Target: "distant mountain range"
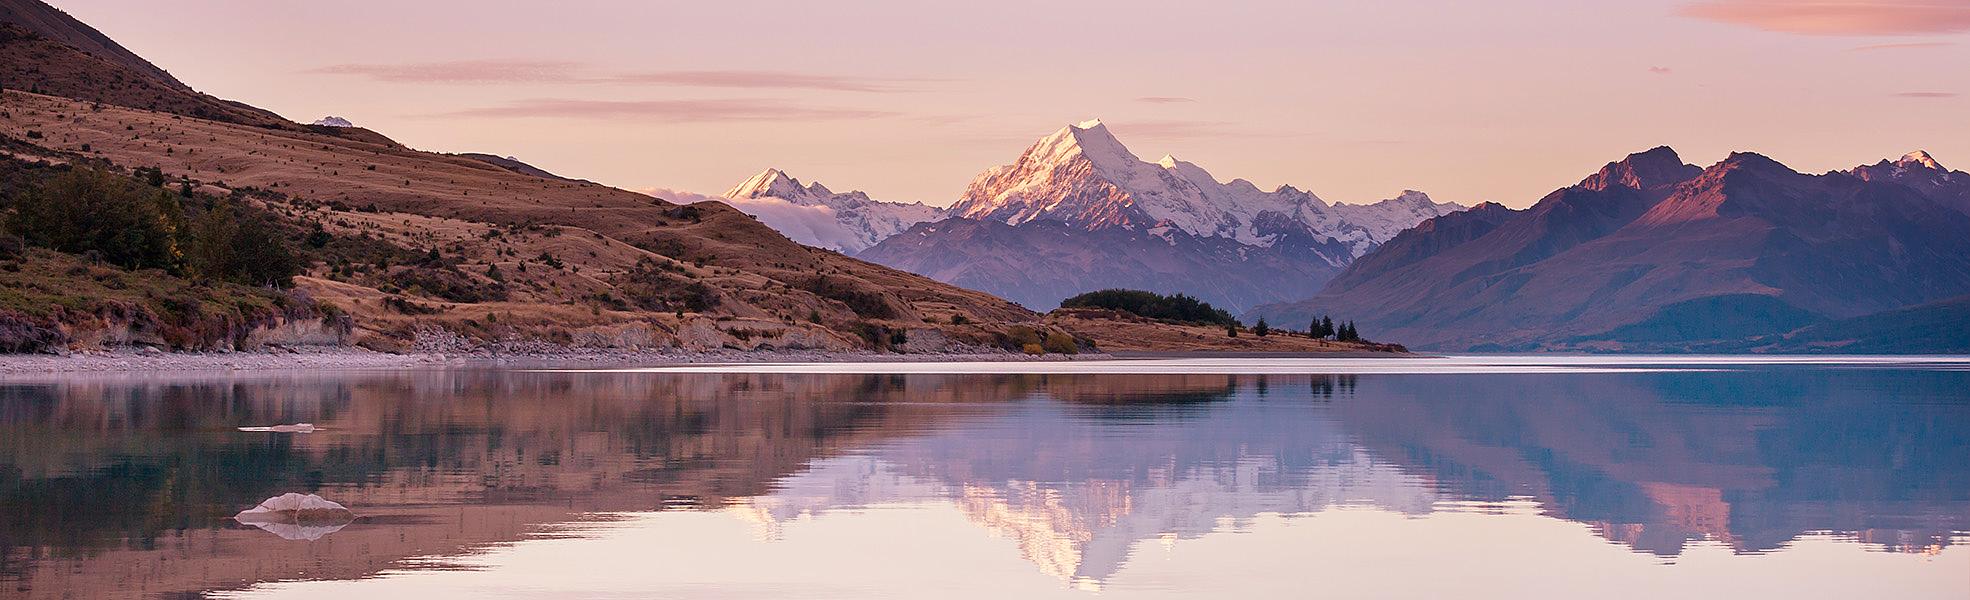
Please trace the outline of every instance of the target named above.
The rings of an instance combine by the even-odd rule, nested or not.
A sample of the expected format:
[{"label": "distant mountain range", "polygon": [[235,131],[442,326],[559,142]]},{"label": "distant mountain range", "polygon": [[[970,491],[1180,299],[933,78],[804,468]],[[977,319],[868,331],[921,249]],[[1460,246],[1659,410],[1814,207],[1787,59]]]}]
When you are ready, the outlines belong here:
[{"label": "distant mountain range", "polygon": [[1223,184],[1197,165],[1166,156],[1156,164],[1139,160],[1097,120],[1065,127],[1033,145],[1013,163],[984,171],[950,210],[923,205],[873,201],[860,192],[836,193],[817,183],[807,185],[771,169],[727,192],[736,205],[798,241],[848,252],[864,259],[1008,298],[1034,309],[1050,309],[1069,296],[1094,289],[1126,287],[1192,295],[1234,310],[1308,296],[1355,259],[1422,220],[1463,209],[1413,191],[1370,205],[1331,204],[1289,185],[1267,192],[1242,179]]},{"label": "distant mountain range", "polygon": [[[1970,293],[1970,175],[1946,169],[1925,153],[1821,175],[1802,174],[1761,155],[1740,152],[1706,169],[1686,164],[1670,148],[1655,148],[1607,165],[1603,170],[1518,212],[1491,204],[1425,221],[1356,263],[1308,300],[1259,307],[1244,318],[1296,324],[1318,314],[1345,315],[1372,336],[1439,350],[1837,350],[1861,341],[1834,329],[1831,322],[1940,302],[1914,313],[1934,327],[1970,329],[1963,302],[1943,302]],[[1873,351],[1897,347],[1877,334],[1855,348]],[[1881,334],[1894,331],[1875,319],[1853,322]]]},{"label": "distant mountain range", "polygon": [[818,182],[804,185],[777,169],[768,169],[726,192],[723,196],[737,207],[798,242],[854,255],[918,223],[944,219],[950,214],[946,209],[918,203],[900,203],[876,201],[859,191],[837,193]]}]

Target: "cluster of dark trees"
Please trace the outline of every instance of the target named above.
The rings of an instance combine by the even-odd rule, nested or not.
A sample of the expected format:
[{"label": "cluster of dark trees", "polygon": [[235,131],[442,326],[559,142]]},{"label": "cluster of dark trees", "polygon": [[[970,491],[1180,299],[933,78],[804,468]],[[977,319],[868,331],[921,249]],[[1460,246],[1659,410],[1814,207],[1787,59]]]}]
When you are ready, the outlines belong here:
[{"label": "cluster of dark trees", "polygon": [[1167,296],[1147,291],[1122,289],[1108,289],[1078,295],[1062,301],[1061,308],[1096,308],[1123,311],[1147,318],[1185,323],[1222,325],[1235,327],[1239,324],[1231,314],[1210,304],[1181,293]]},{"label": "cluster of dark trees", "polygon": [[10,185],[0,197],[0,210],[4,210],[4,233],[30,245],[88,257],[130,270],[159,269],[178,275],[259,286],[288,287],[304,265],[270,215],[237,199],[198,197],[187,184],[172,192],[160,171],[140,168],[133,176],[102,169],[80,166],[8,178]]},{"label": "cluster of dark trees", "polygon": [[[1352,321],[1337,325],[1329,315],[1313,320],[1305,334],[1316,339],[1333,339],[1337,341],[1355,342],[1363,341]],[[1265,337],[1276,331],[1265,318],[1260,318],[1251,330],[1256,336]],[[1235,323],[1227,326],[1227,334],[1231,337],[1237,337],[1239,326]],[[1282,330],[1288,333],[1295,333],[1290,330]]]},{"label": "cluster of dark trees", "polygon": [[1350,320],[1337,326],[1331,316],[1324,316],[1313,321],[1308,330],[1308,335],[1318,339],[1330,339],[1353,342],[1362,340],[1354,323]]}]

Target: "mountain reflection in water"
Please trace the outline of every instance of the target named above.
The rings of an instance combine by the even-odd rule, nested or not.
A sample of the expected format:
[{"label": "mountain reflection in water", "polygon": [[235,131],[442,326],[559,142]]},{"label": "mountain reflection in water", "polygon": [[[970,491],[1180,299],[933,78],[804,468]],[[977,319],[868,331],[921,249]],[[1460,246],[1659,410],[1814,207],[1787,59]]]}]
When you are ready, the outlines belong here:
[{"label": "mountain reflection in water", "polygon": [[[823,519],[879,519],[886,508],[937,507],[960,514],[976,536],[1008,540],[1025,567],[1065,588],[1099,588],[1135,568],[1146,544],[1183,544],[1334,511],[1367,511],[1411,520],[1458,512],[1501,524],[1517,516],[1571,522],[1638,555],[1673,563],[1699,543],[1740,555],[1784,553],[1800,539],[1826,539],[1961,570],[1970,510],[1970,372],[1946,365],[1912,369],[1760,366],[1724,370],[1578,374],[1340,375],[784,375],[469,371],[230,377],[173,381],[106,379],[0,384],[0,588],[30,596],[91,597],[241,590],[274,580],[349,580],[389,573],[488,567],[479,557],[545,540],[579,544],[625,522],[658,527],[651,514],[715,514],[741,519],[764,544],[787,544],[787,527]],[[362,518],[314,541],[290,541],[232,521],[239,510],[287,492],[314,493],[346,505]],[[265,423],[314,423],[321,429],[307,435],[236,430]],[[963,540],[922,539],[929,549]]]}]

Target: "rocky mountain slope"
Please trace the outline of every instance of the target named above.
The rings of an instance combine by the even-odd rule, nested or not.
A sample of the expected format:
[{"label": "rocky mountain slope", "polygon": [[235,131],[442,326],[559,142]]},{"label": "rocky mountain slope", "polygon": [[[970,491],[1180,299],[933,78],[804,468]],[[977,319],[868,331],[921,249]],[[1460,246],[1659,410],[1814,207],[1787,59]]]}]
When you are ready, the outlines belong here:
[{"label": "rocky mountain slope", "polygon": [[876,202],[860,191],[837,193],[818,182],[804,185],[777,169],[768,169],[726,192],[723,197],[732,201],[733,205],[800,243],[854,255],[918,223],[940,220],[950,215],[946,209],[916,203]]},{"label": "rocky mountain slope", "polygon": [[1328,204],[1312,194],[1285,185],[1269,193],[1242,179],[1223,184],[1197,165],[1165,156],[1158,164],[1141,161],[1096,120],[1065,127],[1032,145],[1013,163],[989,169],[977,177],[951,212],[958,219],[920,224],[857,255],[862,258],[1007,297],[1033,308],[1051,308],[1067,296],[1096,289],[1122,287],[1191,295],[1236,310],[1301,297],[1316,290],[1357,257],[1423,219],[1459,210],[1460,205],[1436,203],[1417,191],[1371,205]]},{"label": "rocky mountain slope", "polygon": [[1942,203],[1946,195],[1905,185],[1872,168],[1818,175],[1800,174],[1764,156],[1742,152],[1706,169],[1684,164],[1671,149],[1657,148],[1614,163],[1576,185],[1557,190],[1523,212],[1486,207],[1435,219],[1387,244],[1388,256],[1361,260],[1318,295],[1305,301],[1262,307],[1246,315],[1293,323],[1317,313],[1346,314],[1371,335],[1403,340],[1413,347],[1453,350],[1483,349],[1672,350],[1783,333],[1831,319],[1850,318],[1970,293],[1970,218]]}]

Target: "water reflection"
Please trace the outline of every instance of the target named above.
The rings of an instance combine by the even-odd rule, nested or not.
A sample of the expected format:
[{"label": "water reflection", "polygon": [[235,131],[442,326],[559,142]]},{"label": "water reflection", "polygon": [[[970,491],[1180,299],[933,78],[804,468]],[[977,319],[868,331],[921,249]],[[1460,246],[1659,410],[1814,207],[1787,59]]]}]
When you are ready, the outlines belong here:
[{"label": "water reflection", "polygon": [[[640,513],[737,516],[766,544],[777,544],[791,524],[831,518],[880,519],[885,507],[940,507],[960,514],[976,535],[1010,540],[1023,564],[1065,588],[1100,588],[1134,566],[1147,545],[1183,545],[1224,532],[1268,532],[1283,519],[1364,511],[1423,522],[1428,515],[1469,514],[1496,525],[1527,518],[1576,523],[1639,554],[1673,561],[1706,544],[1749,556],[1816,539],[1917,556],[1941,553],[1970,528],[1970,372],[1945,369],[1845,369],[1777,365],[1716,372],[1412,375],[903,375],[442,372],[228,378],[174,382],[108,380],[0,386],[0,581],[26,595],[160,594],[236,589],[271,580],[365,578],[387,570],[458,568],[489,551],[530,540],[586,541],[623,522],[682,529],[689,520],[649,520]],[[231,519],[240,508],[293,490],[333,498],[363,517],[312,541],[287,541]],[[310,434],[238,431],[270,423],[314,423]],[[961,541],[946,535],[918,541],[956,553]],[[712,539],[671,539],[670,544],[717,546]]]}]

